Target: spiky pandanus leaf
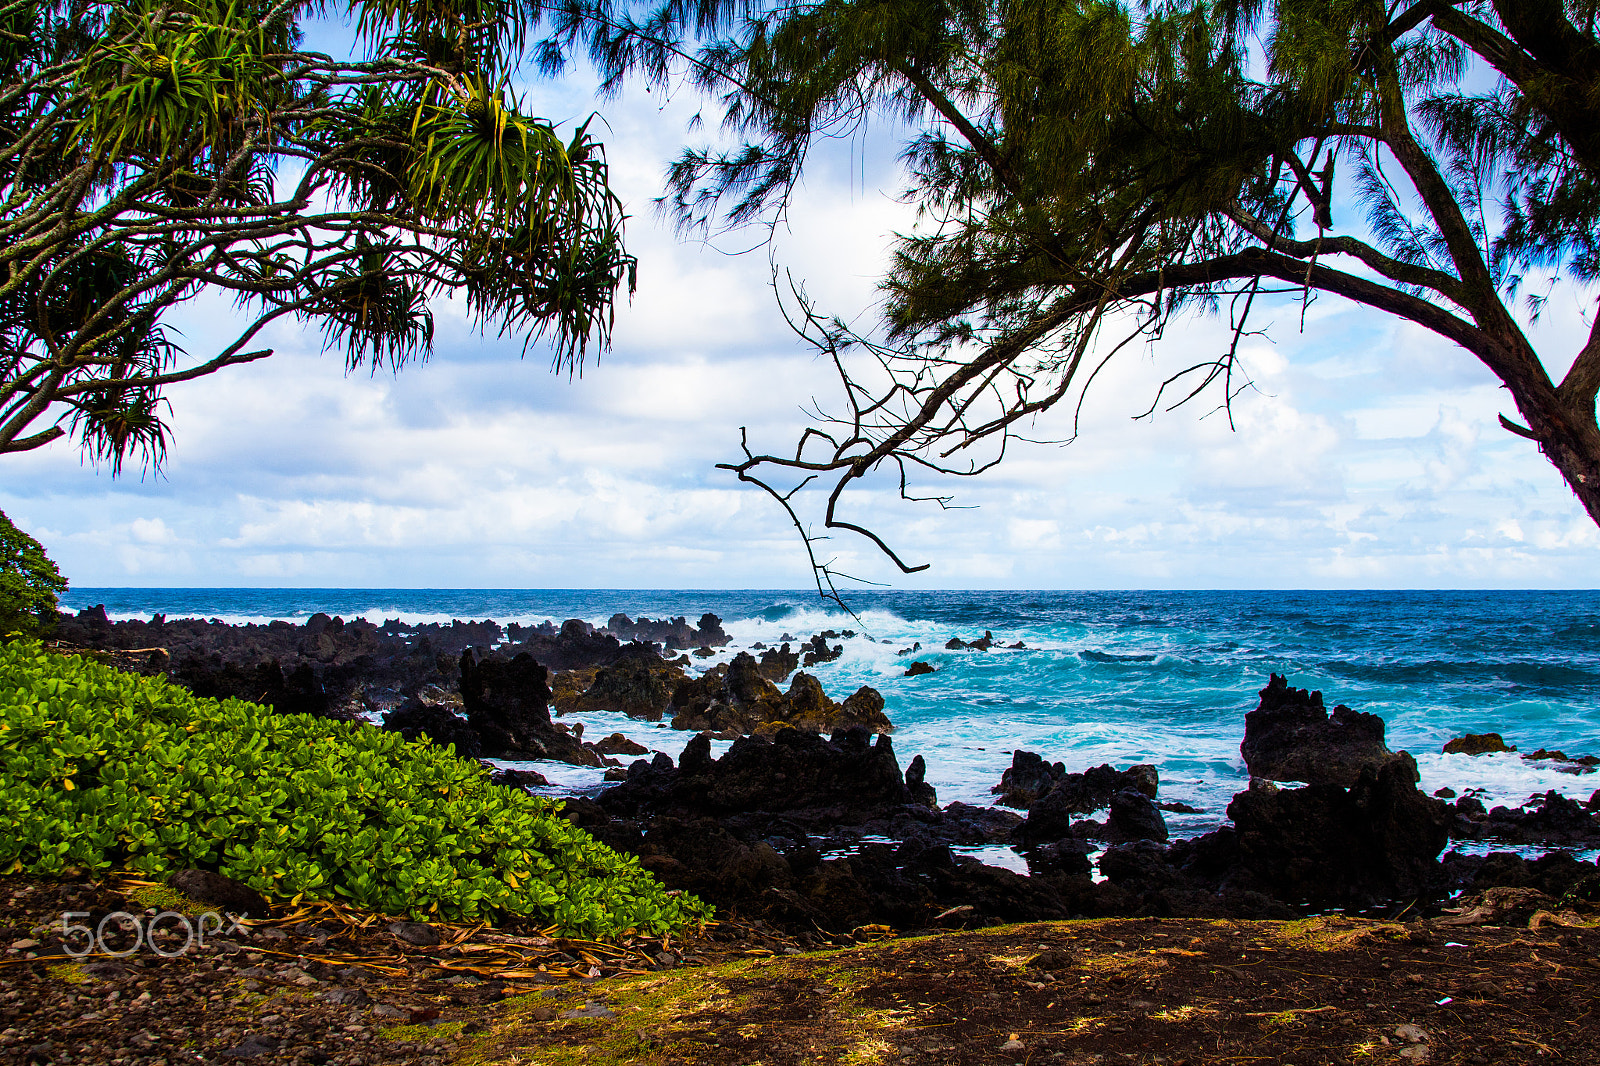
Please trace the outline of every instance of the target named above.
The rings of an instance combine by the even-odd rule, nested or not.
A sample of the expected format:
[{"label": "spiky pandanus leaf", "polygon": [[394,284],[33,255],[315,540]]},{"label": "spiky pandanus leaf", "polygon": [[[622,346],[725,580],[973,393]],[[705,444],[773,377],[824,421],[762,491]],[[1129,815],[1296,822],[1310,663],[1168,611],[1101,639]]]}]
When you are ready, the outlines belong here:
[{"label": "spiky pandanus leaf", "polygon": [[177,7],[145,1],[114,12],[108,27],[109,39],[90,50],[76,87],[89,101],[78,131],[92,146],[112,160],[128,150],[153,157],[173,157],[196,141],[201,150],[226,151],[238,142],[242,124],[270,110],[282,97],[281,61],[272,56],[284,43],[271,38],[266,27],[247,28],[234,5],[222,6],[211,0]]},{"label": "spiky pandanus leaf", "polygon": [[432,345],[434,326],[424,290],[395,268],[391,257],[362,243],[359,253],[330,272],[322,297],[312,310],[323,322],[324,335],[330,347],[341,347],[345,350],[347,370],[368,364],[374,373],[381,365],[397,371],[413,358],[425,358]]},{"label": "spiky pandanus leaf", "polygon": [[73,416],[74,431],[79,435],[84,452],[94,461],[106,463],[113,474],[120,471],[125,460],[137,456],[144,465],[159,465],[168,450],[170,429],[159,413],[167,402],[157,391],[149,389],[121,390],[108,384],[102,391],[89,394],[79,401]]}]

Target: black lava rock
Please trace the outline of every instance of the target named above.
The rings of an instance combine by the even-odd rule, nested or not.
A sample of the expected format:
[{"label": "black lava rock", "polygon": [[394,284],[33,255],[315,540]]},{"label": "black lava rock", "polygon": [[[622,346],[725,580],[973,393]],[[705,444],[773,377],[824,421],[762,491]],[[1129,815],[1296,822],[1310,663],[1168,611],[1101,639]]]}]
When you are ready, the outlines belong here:
[{"label": "black lava rock", "polygon": [[1240,864],[1281,899],[1293,902],[1371,903],[1424,892],[1440,873],[1437,857],[1447,843],[1451,816],[1446,804],[1417,790],[1418,774],[1414,760],[1404,752],[1394,755],[1377,770],[1367,767],[1350,789],[1324,784],[1284,790],[1259,781],[1234,797],[1227,810],[1237,829]]},{"label": "black lava rock", "polygon": [[1385,743],[1385,723],[1381,717],[1337,706],[1330,716],[1324,710],[1321,693],[1289,687],[1285,678],[1272,673],[1267,687],[1261,690],[1259,707],[1246,715],[1245,737],[1239,748],[1252,777],[1276,781],[1288,781],[1348,787],[1354,784],[1364,770],[1382,768],[1392,755]]}]

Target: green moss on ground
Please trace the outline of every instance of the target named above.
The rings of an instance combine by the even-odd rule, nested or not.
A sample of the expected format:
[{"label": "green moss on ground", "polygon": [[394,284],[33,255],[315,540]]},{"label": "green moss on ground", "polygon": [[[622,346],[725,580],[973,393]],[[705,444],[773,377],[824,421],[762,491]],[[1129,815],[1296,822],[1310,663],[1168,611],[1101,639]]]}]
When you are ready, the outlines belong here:
[{"label": "green moss on ground", "polygon": [[135,884],[128,887],[129,898],[143,907],[156,909],[161,912],[174,912],[186,915],[201,914],[214,909],[209,905],[191,898],[165,884],[157,883]]}]

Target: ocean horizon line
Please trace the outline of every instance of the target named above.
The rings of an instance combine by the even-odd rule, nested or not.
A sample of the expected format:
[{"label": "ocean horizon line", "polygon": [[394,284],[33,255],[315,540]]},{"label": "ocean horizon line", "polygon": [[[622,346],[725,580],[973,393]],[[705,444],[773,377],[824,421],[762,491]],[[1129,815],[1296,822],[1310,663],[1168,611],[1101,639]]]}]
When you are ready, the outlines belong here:
[{"label": "ocean horizon line", "polygon": [[[1229,594],[1405,593],[1557,593],[1580,594],[1600,592],[1600,587],[1516,586],[1316,586],[1235,588],[1226,586],[1018,587],[871,588],[846,590],[839,595],[874,596],[977,593],[990,594],[1094,593]],[[519,586],[460,585],[388,586],[366,585],[93,585],[71,586],[63,596],[91,592],[299,592],[397,592],[420,593],[434,592],[625,593],[654,592],[689,593],[777,593],[803,595],[831,601],[813,588],[768,586],[710,587],[672,586]]]}]

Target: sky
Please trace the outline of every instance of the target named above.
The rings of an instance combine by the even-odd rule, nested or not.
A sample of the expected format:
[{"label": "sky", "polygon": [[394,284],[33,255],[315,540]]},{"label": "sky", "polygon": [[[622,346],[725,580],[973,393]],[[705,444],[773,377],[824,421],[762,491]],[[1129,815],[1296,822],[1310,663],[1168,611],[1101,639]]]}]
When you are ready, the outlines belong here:
[{"label": "sky", "polygon": [[[592,78],[581,72],[527,86],[535,109],[570,126],[598,109],[614,186],[630,210],[626,241],[639,260],[639,291],[619,309],[612,347],[574,379],[551,374],[546,351],[471,332],[455,305],[441,301],[434,358],[399,374],[345,374],[340,354],[321,354],[319,334],[286,326],[269,334],[274,357],[169,389],[175,445],[159,475],[98,470],[66,442],[0,460],[0,509],[39,540],[77,587],[805,588],[811,581],[800,539],[776,503],[714,465],[739,459],[741,426],[759,450],[791,450],[813,404],[837,411],[841,394],[831,368],[792,336],[768,286],[777,261],[828,311],[869,324],[892,235],[913,225],[912,209],[900,202],[893,129],[875,129],[816,155],[769,255],[748,232],[705,243],[681,241],[654,211],[666,164],[680,151],[696,99],[630,89],[613,102],[595,99]],[[1490,374],[1465,353],[1423,329],[1323,296],[1302,315],[1298,303],[1271,307],[1241,356],[1257,387],[1236,399],[1233,423],[1193,405],[1138,421],[1165,375],[1225,346],[1225,324],[1201,317],[1178,322],[1159,346],[1126,351],[1096,381],[1074,443],[1017,445],[986,475],[946,485],[959,509],[904,503],[882,489],[847,495],[844,515],[872,526],[923,572],[906,577],[862,541],[836,537],[821,548],[843,571],[901,588],[1587,588],[1600,585],[1600,534],[1535,446],[1500,429],[1495,416],[1516,411]],[[1558,376],[1582,343],[1594,294],[1559,287],[1532,335]],[[192,353],[220,348],[243,324],[226,300],[200,300],[173,318]],[[1071,436],[1071,411],[1051,411],[1026,433],[1039,441]]]}]

